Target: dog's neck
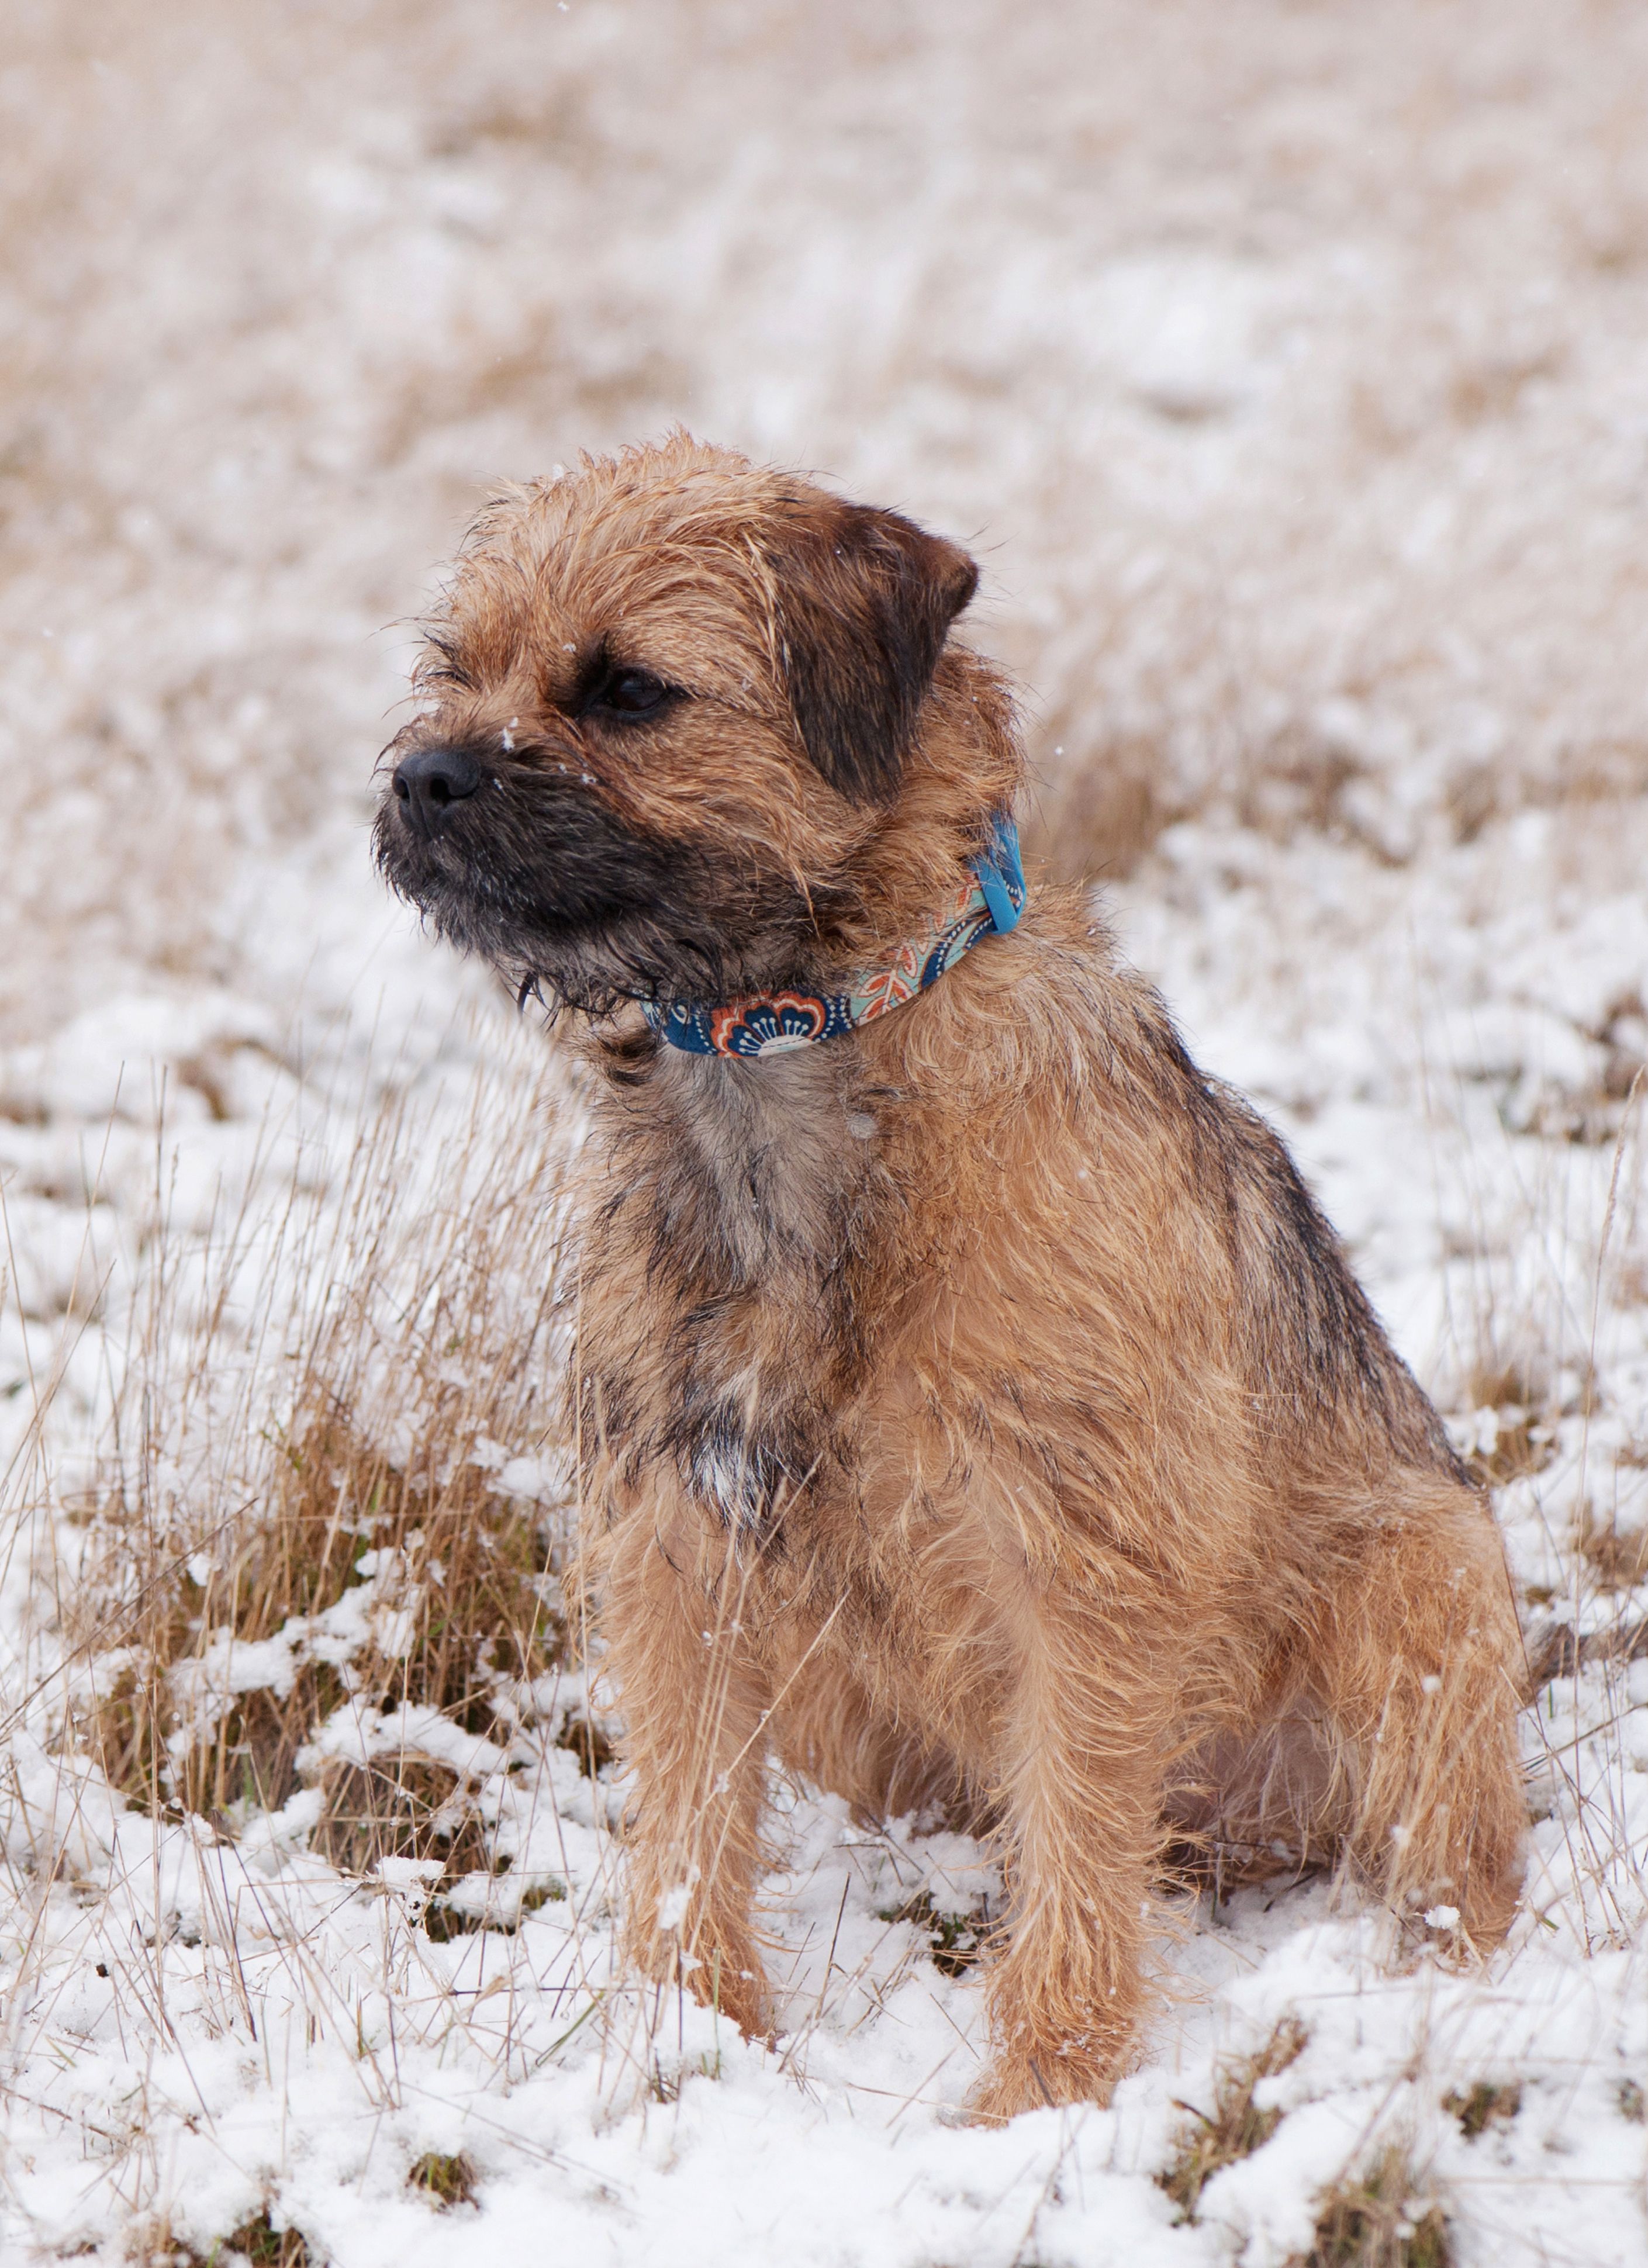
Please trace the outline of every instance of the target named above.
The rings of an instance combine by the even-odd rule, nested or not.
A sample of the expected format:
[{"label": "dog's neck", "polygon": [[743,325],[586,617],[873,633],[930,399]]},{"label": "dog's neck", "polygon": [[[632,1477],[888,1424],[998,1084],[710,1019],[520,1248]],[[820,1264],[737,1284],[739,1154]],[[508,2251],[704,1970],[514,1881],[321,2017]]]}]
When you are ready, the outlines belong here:
[{"label": "dog's neck", "polygon": [[684,1053],[764,1059],[829,1043],[897,1011],[945,976],[983,936],[1009,933],[1020,919],[1026,894],[1016,828],[1008,812],[998,812],[990,821],[987,842],[971,851],[953,887],[873,963],[810,981],[754,990],[717,1002],[643,1001],[643,1012],[651,1028],[671,1047]]},{"label": "dog's neck", "polygon": [[654,1145],[650,1165],[666,1218],[689,1208],[711,1232],[732,1288],[776,1287],[781,1278],[820,1279],[839,1266],[873,1201],[878,1112],[894,1099],[871,1092],[859,1042],[851,1033],[828,1044],[762,1061],[695,1056],[660,1047],[640,1094],[628,1099],[625,1115],[634,1133],[642,1117]]},{"label": "dog's neck", "polygon": [[882,1206],[896,1201],[884,1123],[906,1096],[902,1049],[892,1037],[933,986],[956,984],[958,967],[981,940],[1014,929],[1025,904],[1025,883],[1012,818],[1001,809],[979,838],[955,843],[955,864],[916,932],[916,910],[904,909],[906,940],[872,971],[829,968],[794,988],[682,1012],[638,1007],[602,1035],[592,1030],[597,1058],[607,1075],[606,1121],[619,1186],[645,1197],[653,1216],[652,1242],[658,1265],[688,1264],[694,1307],[755,1295],[765,1302],[793,1300],[798,1330],[806,1308],[839,1305],[856,1263],[872,1249],[883,1267],[892,1261],[876,1223]]}]

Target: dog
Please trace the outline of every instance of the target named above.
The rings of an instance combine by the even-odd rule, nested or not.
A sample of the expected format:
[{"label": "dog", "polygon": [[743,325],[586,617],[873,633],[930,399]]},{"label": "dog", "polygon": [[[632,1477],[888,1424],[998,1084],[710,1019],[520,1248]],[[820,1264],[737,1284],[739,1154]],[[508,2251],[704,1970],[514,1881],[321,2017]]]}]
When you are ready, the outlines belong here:
[{"label": "dog", "polygon": [[629,1953],[764,2037],[775,2025],[754,1920],[769,1759],[841,1795],[863,1819],[919,1813],[993,1837],[1005,1885],[984,1969],[992,2051],[971,2102],[981,2120],[1104,2095],[1135,2051],[1173,1852],[1194,1848],[1231,1871],[1335,1864],[1410,1920],[1444,1905],[1463,1947],[1493,1943],[1515,1908],[1526,1821],[1515,1738],[1520,1644],[1492,1515],[1378,1322],[1281,1142],[1238,1095],[1196,1069],[1165,1009],[1076,890],[1021,882],[1010,818],[1026,772],[1007,685],[951,631],[978,580],[964,550],[909,521],[679,434],[497,497],[471,530],[415,676],[420,711],[391,745],[374,842],[382,873],[442,936],[568,1017],[592,1072],[578,1228],[573,1389],[589,1562],[624,1714],[637,1806],[627,1830]]}]

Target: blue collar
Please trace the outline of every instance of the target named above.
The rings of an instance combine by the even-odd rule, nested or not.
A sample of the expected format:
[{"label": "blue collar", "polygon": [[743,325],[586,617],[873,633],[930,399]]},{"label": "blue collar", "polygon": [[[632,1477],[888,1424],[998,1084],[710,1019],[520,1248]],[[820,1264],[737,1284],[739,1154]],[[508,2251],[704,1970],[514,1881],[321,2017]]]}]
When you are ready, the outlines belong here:
[{"label": "blue collar", "polygon": [[1026,895],[1016,828],[1009,814],[994,816],[988,849],[969,860],[970,877],[923,931],[839,991],[821,995],[792,990],[741,996],[719,1005],[681,1003],[642,1003],[647,1022],[667,1043],[688,1053],[752,1058],[790,1052],[838,1036],[886,1014],[931,987],[983,936],[1012,931],[1021,917]]}]

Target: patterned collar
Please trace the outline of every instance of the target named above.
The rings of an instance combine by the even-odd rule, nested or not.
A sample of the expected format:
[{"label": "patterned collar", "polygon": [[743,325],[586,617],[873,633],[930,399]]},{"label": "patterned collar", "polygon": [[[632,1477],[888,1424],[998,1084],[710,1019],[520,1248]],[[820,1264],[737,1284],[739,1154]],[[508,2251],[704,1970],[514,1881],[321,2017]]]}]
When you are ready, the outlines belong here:
[{"label": "patterned collar", "polygon": [[791,990],[741,996],[719,1005],[642,1003],[648,1024],[669,1044],[688,1053],[751,1058],[791,1052],[835,1037],[887,1013],[931,987],[984,935],[1012,931],[1020,918],[1026,895],[1016,828],[1010,815],[995,815],[988,849],[969,860],[970,878],[936,914],[929,916],[923,931],[837,992],[816,994]]}]

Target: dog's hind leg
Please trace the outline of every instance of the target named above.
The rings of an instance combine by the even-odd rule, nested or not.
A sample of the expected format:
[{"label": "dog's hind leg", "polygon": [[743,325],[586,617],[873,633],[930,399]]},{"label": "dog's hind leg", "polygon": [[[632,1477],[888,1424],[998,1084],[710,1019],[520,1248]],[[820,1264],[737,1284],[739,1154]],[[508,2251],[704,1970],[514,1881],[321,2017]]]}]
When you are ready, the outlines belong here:
[{"label": "dog's hind leg", "polygon": [[1356,1555],[1327,1603],[1312,1673],[1339,1753],[1341,1787],[1337,1796],[1349,1862],[1402,1913],[1451,1906],[1471,1942],[1490,1946],[1505,1933],[1517,1900],[1527,1822],[1516,1739],[1520,1647],[1498,1540],[1484,1506],[1465,1488],[1426,1478],[1415,1482],[1400,1502],[1357,1531]]},{"label": "dog's hind leg", "polygon": [[647,1505],[632,1512],[605,1550],[605,1630],[627,1728],[622,1753],[636,1776],[636,1810],[627,1837],[629,1863],[626,1942],[630,1959],[657,1980],[683,1980],[696,1998],[724,2011],[748,2035],[768,2029],[765,1979],[750,1917],[761,1857],[761,1819],[769,1690],[766,1671],[744,1628],[748,1577],[730,1542],[708,1534],[692,1511]]}]

